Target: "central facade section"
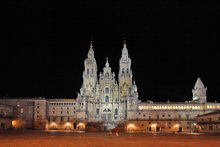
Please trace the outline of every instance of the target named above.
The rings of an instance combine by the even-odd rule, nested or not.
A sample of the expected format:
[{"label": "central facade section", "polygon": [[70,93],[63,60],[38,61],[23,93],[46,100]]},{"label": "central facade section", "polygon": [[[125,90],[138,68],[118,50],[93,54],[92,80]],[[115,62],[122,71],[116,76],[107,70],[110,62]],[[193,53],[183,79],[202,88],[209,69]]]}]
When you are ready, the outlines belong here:
[{"label": "central facade section", "polygon": [[137,87],[134,81],[132,81],[131,59],[129,57],[125,41],[123,46],[122,53],[119,63],[118,81],[116,78],[114,73],[111,69],[110,65],[107,57],[105,65],[102,72],[97,77],[97,65],[94,53],[92,42],[91,42],[87,57],[84,62],[83,83],[77,98],[78,103],[79,102],[81,110],[80,111],[82,118],[90,122],[102,122],[110,124],[116,124],[122,121],[125,121],[129,119],[129,117],[133,117],[136,113],[138,109],[137,105],[138,101],[138,96]]}]

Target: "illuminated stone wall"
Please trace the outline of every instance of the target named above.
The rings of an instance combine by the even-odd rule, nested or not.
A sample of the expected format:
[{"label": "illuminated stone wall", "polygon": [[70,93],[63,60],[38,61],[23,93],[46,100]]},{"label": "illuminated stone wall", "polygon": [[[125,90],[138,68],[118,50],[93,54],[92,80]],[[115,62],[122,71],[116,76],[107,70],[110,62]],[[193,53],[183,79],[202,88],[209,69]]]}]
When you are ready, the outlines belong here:
[{"label": "illuminated stone wall", "polygon": [[198,132],[207,132],[214,133],[212,132],[216,133],[220,133],[220,111],[214,111],[216,112],[212,112],[197,116],[197,119],[196,126],[198,130]]}]

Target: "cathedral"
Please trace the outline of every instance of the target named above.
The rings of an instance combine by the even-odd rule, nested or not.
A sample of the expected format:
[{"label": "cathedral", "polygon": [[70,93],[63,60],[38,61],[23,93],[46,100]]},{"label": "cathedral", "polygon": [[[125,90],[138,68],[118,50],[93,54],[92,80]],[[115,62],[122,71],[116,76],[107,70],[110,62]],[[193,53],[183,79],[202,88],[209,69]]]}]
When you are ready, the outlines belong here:
[{"label": "cathedral", "polygon": [[96,122],[99,121],[116,123],[121,121],[126,120],[130,117],[136,115],[138,99],[137,87],[135,83],[132,78],[133,74],[131,68],[131,60],[128,53],[127,47],[125,41],[123,46],[122,53],[119,64],[118,80],[115,76],[115,73],[112,71],[107,57],[105,65],[102,72],[97,77],[97,66],[93,48],[92,42],[91,42],[87,57],[84,62],[83,83],[77,98],[78,103],[86,104],[84,114],[89,122],[92,121]]},{"label": "cathedral", "polygon": [[[10,128],[17,129],[24,129],[29,128],[34,129],[57,130],[71,130],[75,131],[92,129],[95,130],[107,130],[119,127],[126,131],[131,132],[137,131],[140,132],[171,132],[175,131],[184,132],[189,132],[208,129],[203,126],[199,126],[196,121],[197,116],[215,111],[220,110],[220,103],[214,102],[207,102],[207,97],[206,93],[207,89],[200,78],[198,78],[192,91],[192,100],[183,102],[154,102],[152,101],[142,102],[138,98],[138,90],[133,77],[129,55],[126,42],[124,42],[119,63],[118,79],[115,77],[115,73],[112,71],[107,57],[102,73],[97,74],[97,66],[92,41],[91,41],[87,56],[87,57],[84,61],[83,82],[77,97],[72,99],[60,98],[59,99],[38,97],[36,98],[0,98],[0,129],[6,129]],[[213,128],[219,129],[214,123],[212,127]]]}]

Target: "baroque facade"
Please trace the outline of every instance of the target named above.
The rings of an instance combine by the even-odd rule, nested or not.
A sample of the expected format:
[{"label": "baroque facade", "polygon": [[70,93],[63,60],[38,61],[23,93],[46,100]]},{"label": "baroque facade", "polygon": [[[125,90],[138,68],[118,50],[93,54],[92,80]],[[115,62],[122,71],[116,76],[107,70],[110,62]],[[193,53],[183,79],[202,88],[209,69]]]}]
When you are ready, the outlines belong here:
[{"label": "baroque facade", "polygon": [[[206,93],[207,89],[202,82],[200,78],[198,78],[192,92],[193,96],[192,101],[180,102],[155,102],[149,101],[145,102],[141,102],[138,97],[138,90],[133,77],[131,66],[131,60],[129,57],[128,50],[125,41],[123,47],[121,57],[119,61],[119,66],[118,79],[116,79],[115,74],[111,69],[108,59],[106,59],[106,64],[99,76],[97,72],[97,65],[94,53],[92,42],[91,42],[87,57],[84,62],[83,81],[82,85],[76,99],[66,99],[62,98],[58,99],[32,98],[4,98],[0,99],[0,104],[1,112],[0,118],[2,127],[8,126],[16,129],[23,128],[48,129],[60,129],[83,130],[89,127],[91,123],[98,124],[101,129],[104,130],[112,129],[119,126],[123,126],[125,130],[129,131],[158,132],[185,131],[195,131],[197,127],[196,120],[196,116],[210,112],[220,110],[220,103],[207,102],[207,98]],[[11,120],[11,124],[8,124],[8,120]]]},{"label": "baroque facade", "polygon": [[127,48],[125,43],[124,43],[121,57],[119,62],[119,66],[118,80],[116,79],[115,74],[111,69],[107,57],[105,66],[102,71],[97,77],[97,66],[94,54],[93,46],[91,41],[91,43],[87,58],[84,62],[84,66],[85,68],[83,72],[83,83],[77,98],[78,103],[85,104],[84,108],[82,112],[88,122],[102,122],[106,123],[107,127],[115,127],[119,122],[130,119],[129,117],[135,116],[138,108],[137,106],[138,100],[138,96],[137,87],[135,83],[132,79],[131,60],[129,57]]}]

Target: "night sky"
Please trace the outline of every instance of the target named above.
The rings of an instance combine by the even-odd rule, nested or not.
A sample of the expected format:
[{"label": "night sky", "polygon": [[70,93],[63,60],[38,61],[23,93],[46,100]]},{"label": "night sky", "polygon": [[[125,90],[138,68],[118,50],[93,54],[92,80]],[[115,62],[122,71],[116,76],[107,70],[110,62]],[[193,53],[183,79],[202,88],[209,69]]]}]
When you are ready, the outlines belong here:
[{"label": "night sky", "polygon": [[85,1],[84,0],[58,1],[54,0],[41,2],[39,1],[22,0],[24,1],[8,2],[4,5],[1,5],[1,34],[0,65],[1,69],[0,84],[0,97],[35,97],[58,98],[76,98],[76,92],[80,89],[82,82],[82,73],[84,69],[84,60],[87,56],[91,37],[93,38],[95,55],[98,66],[98,75],[103,69],[107,57],[109,58],[109,62],[112,69],[117,76],[120,56],[123,45],[123,39],[126,38],[129,55],[132,60],[132,68],[134,77],[138,88],[140,99],[144,101],[148,100],[159,101],[180,101],[191,100],[192,96],[191,90],[199,76],[208,88],[208,101],[220,100],[220,54],[218,50],[220,50],[220,6],[212,1],[205,1],[204,3],[200,0],[188,2],[180,0],[163,0],[159,1],[153,0],[128,1],[128,0],[112,2],[108,0],[101,0],[97,1],[93,0]]}]

